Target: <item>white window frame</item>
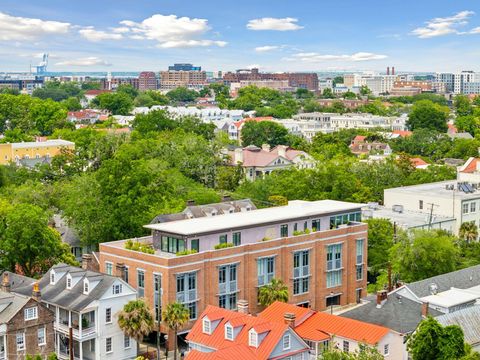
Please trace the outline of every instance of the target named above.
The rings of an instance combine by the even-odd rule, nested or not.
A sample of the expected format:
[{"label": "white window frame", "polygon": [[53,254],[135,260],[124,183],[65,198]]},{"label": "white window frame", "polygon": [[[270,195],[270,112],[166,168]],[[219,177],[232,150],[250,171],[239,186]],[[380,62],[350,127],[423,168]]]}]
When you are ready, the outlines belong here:
[{"label": "white window frame", "polygon": [[343,340],[343,351],[348,353],[349,351],[350,353],[350,345],[349,341],[345,340]]},{"label": "white window frame", "polygon": [[72,287],[72,276],[69,274],[67,274],[66,281],[66,287],[67,289],[71,289]]},{"label": "white window frame", "polygon": [[[21,333],[16,333],[16,345],[17,351],[21,351],[25,350],[26,346],[25,341],[25,333],[23,332]],[[19,343],[19,340],[21,340],[21,343]],[[21,346],[18,345],[21,344]]]},{"label": "white window frame", "polygon": [[282,340],[283,350],[287,350],[291,349],[291,338],[290,334],[285,334]]},{"label": "white window frame", "polygon": [[52,268],[52,270],[50,270],[50,284],[53,285],[55,284],[55,272]]},{"label": "white window frame", "polygon": [[384,347],[384,355],[386,356],[390,355],[389,348],[389,344],[385,344]]},{"label": "white window frame", "polygon": [[111,324],[112,322],[112,310],[110,307],[105,309],[105,323],[107,324]]},{"label": "white window frame", "polygon": [[252,328],[249,332],[249,346],[253,347],[258,348],[258,335],[254,329]]},{"label": "white window frame", "polygon": [[36,306],[32,307],[26,308],[24,310],[24,317],[25,321],[28,321],[38,319],[38,307]]},{"label": "white window frame", "polygon": [[131,338],[129,336],[124,334],[124,349],[130,349],[131,347]]},{"label": "white window frame", "polygon": [[234,330],[232,325],[228,324],[226,324],[225,327],[225,339],[233,341],[234,339]]},{"label": "white window frame", "polygon": [[[38,346],[42,346],[46,345],[46,329],[45,327],[41,327],[37,329],[37,336]],[[40,335],[40,331],[42,331],[42,338]],[[43,341],[40,340],[43,338]]]},{"label": "white window frame", "polygon": [[89,283],[88,279],[84,279],[83,284],[83,293],[86,295],[88,295],[90,290],[89,285]]},{"label": "white window frame", "polygon": [[[107,354],[109,354],[113,352],[113,341],[112,337],[107,337],[106,339],[105,346],[105,350]],[[109,349],[110,346],[110,351]]]},{"label": "white window frame", "polygon": [[112,262],[106,261],[105,264],[105,273],[108,275],[113,275],[113,264]]},{"label": "white window frame", "polygon": [[203,318],[202,321],[202,332],[206,334],[211,334],[211,321],[207,318]]},{"label": "white window frame", "polygon": [[114,295],[121,294],[123,290],[123,288],[122,284],[114,284],[112,288],[112,292]]}]

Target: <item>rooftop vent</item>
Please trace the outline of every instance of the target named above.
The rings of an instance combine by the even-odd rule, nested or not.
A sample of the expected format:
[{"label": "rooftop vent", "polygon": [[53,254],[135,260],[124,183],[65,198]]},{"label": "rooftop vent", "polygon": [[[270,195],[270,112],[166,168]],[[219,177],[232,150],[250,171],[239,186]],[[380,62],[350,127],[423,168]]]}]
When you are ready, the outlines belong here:
[{"label": "rooftop vent", "polygon": [[369,209],[375,210],[379,208],[379,203],[377,202],[370,202],[367,204]]},{"label": "rooftop vent", "polygon": [[392,207],[392,211],[395,212],[399,213],[403,213],[404,209],[403,205],[393,205]]},{"label": "rooftop vent", "polygon": [[436,295],[438,291],[438,287],[437,284],[433,283],[432,282],[429,286],[429,290],[431,295]]}]

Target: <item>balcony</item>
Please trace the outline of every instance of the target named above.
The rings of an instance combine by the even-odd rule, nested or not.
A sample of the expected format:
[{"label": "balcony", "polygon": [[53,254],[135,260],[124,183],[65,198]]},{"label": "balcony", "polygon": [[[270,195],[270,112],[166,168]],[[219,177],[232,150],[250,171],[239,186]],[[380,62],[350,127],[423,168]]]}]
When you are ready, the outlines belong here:
[{"label": "balcony", "polygon": [[[90,341],[81,342],[73,340],[73,358],[76,360],[95,360],[95,352],[91,349],[90,345]],[[66,360],[70,360],[70,356],[69,341],[68,337],[62,335],[58,335],[58,341],[59,347],[57,353],[59,359]],[[96,340],[91,340],[92,341]]]},{"label": "balcony", "polygon": [[[70,312],[63,309],[59,309],[59,314],[57,322],[55,324],[55,329],[65,334],[69,334],[69,328],[72,328],[73,337],[79,340],[84,340],[92,337],[96,335],[95,311],[91,311],[87,313],[80,314],[75,312]],[[79,322],[79,318],[81,318],[81,322]]]}]

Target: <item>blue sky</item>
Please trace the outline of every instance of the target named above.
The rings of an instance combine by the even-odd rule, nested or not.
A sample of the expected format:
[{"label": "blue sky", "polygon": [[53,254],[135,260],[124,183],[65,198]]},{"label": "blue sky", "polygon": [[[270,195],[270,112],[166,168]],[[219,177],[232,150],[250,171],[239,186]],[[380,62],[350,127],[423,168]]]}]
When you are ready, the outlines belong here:
[{"label": "blue sky", "polygon": [[47,51],[50,55],[49,70],[54,71],[115,71],[160,70],[175,62],[190,62],[202,66],[207,70],[229,70],[257,66],[266,71],[382,70],[388,66],[395,66],[398,71],[454,71],[462,69],[480,70],[480,2],[476,0],[339,0],[335,1],[317,0],[205,0],[201,1],[183,0],[1,0],[0,5],[0,70],[20,71],[39,61],[38,55]]}]

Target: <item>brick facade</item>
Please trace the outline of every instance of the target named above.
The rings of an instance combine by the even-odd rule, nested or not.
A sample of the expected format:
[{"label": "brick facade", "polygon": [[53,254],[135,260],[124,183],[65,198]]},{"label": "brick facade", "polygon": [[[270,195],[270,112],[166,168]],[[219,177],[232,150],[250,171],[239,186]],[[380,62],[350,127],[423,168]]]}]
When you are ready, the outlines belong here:
[{"label": "brick facade", "polygon": [[[54,325],[54,313],[45,306],[31,298],[26,305],[7,323],[6,342],[7,360],[23,360],[27,354],[32,355],[40,354],[44,358],[55,351],[54,332],[53,323]],[[38,319],[25,321],[24,308],[38,307]],[[16,337],[17,333],[25,333],[25,350],[21,351],[17,351]],[[38,329],[45,328],[45,345],[38,345]]]},{"label": "brick facade", "polygon": [[[257,259],[270,256],[275,256],[275,277],[283,280],[289,286],[290,303],[298,304],[308,302],[313,309],[326,310],[326,298],[334,294],[340,294],[340,306],[357,302],[357,290],[361,291],[361,296],[366,296],[367,232],[367,224],[358,223],[343,228],[321,231],[308,234],[252,243],[219,250],[204,251],[193,255],[164,257],[124,249],[124,241],[100,244],[100,270],[105,273],[105,263],[110,262],[117,276],[121,276],[121,268],[115,265],[122,264],[128,267],[129,283],[136,288],[137,284],[136,269],[145,270],[145,297],[150,307],[154,308],[153,301],[154,297],[153,278],[154,273],[161,274],[163,293],[161,297],[162,306],[176,301],[176,274],[197,271],[198,316],[209,305],[218,305],[218,266],[234,263],[238,264],[237,275],[238,288],[237,299],[248,300],[250,313],[257,313],[264,309],[257,302],[258,283],[257,274]],[[293,295],[293,253],[302,250],[310,250],[310,288],[307,294]],[[327,245],[342,243],[342,280],[340,287],[326,288],[327,258]],[[365,239],[363,253],[363,280],[356,280],[356,239]],[[184,329],[189,329],[194,325],[192,320]],[[162,331],[168,331],[162,327]]]}]

